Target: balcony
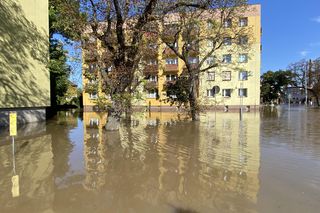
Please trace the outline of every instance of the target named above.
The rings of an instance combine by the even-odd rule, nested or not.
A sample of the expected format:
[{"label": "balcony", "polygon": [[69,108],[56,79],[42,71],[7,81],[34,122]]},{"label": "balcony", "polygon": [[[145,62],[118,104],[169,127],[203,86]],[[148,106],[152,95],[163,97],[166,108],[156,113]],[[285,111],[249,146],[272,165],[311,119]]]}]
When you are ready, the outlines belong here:
[{"label": "balcony", "polygon": [[158,87],[158,82],[156,81],[148,81],[147,83],[146,81],[145,88],[146,90],[157,89]]},{"label": "balcony", "polygon": [[178,64],[166,64],[165,66],[165,70],[163,71],[168,72],[178,72],[179,70],[179,68]]},{"label": "balcony", "polygon": [[144,72],[145,75],[156,74],[158,73],[158,65],[146,65],[143,72]]}]

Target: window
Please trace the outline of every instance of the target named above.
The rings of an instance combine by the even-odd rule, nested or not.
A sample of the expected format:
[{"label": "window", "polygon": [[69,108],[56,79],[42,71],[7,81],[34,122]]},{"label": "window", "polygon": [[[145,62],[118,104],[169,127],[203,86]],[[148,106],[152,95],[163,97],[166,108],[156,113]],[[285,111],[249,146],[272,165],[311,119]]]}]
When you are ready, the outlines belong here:
[{"label": "window", "polygon": [[231,54],[225,54],[227,55],[223,55],[223,63],[231,63],[232,59],[232,58]]},{"label": "window", "polygon": [[170,43],[169,46],[173,46],[174,48],[178,48],[178,43],[176,42],[172,43]]},{"label": "window", "polygon": [[213,25],[212,21],[207,21],[207,29],[209,30],[213,29]]},{"label": "window", "polygon": [[198,58],[196,57],[190,57],[189,56],[188,61],[190,64],[194,64],[198,63]]},{"label": "window", "polygon": [[207,75],[207,80],[210,81],[214,81],[215,79],[215,72],[208,72]]},{"label": "window", "polygon": [[153,49],[157,49],[158,45],[154,43],[149,43],[148,47],[149,45],[149,48]]},{"label": "window", "polygon": [[94,126],[98,126],[99,124],[99,119],[97,118],[91,118],[89,121],[89,126],[94,127]]},{"label": "window", "polygon": [[149,75],[148,81],[153,82],[157,82],[157,76],[151,75],[150,77]]},{"label": "window", "polygon": [[213,47],[214,45],[214,44],[213,40],[209,39],[207,42],[207,47]]},{"label": "window", "polygon": [[239,45],[247,45],[248,43],[248,36],[240,36],[239,39]]},{"label": "window", "polygon": [[248,80],[248,72],[246,71],[240,71],[239,74],[239,80],[242,81]]},{"label": "window", "polygon": [[157,60],[156,59],[152,59],[148,61],[148,65],[157,65]]},{"label": "window", "polygon": [[224,28],[230,28],[232,25],[232,20],[231,19],[227,19],[223,21],[225,22],[223,24]]},{"label": "window", "polygon": [[239,63],[247,63],[248,61],[248,54],[239,54]]},{"label": "window", "polygon": [[107,67],[105,71],[108,73],[112,71],[113,67],[111,66],[108,67],[108,69]]},{"label": "window", "polygon": [[222,92],[222,96],[225,97],[231,97],[231,95],[232,89],[223,89]]},{"label": "window", "polygon": [[98,97],[97,93],[95,92],[91,93],[89,95],[90,100],[91,99],[97,99]]},{"label": "window", "polygon": [[215,61],[214,57],[213,56],[209,56],[206,60],[206,64],[209,66],[210,66],[214,65]]},{"label": "window", "polygon": [[225,37],[223,40],[223,44],[226,46],[230,46],[232,43],[231,37]]},{"label": "window", "polygon": [[175,75],[166,75],[166,81],[173,81],[177,79],[177,76]]},{"label": "window", "polygon": [[247,88],[241,88],[243,89],[239,89],[238,92],[239,97],[247,97]]},{"label": "window", "polygon": [[87,66],[89,66],[89,72],[94,72],[96,70],[97,66],[97,64],[93,63],[91,63]]},{"label": "window", "polygon": [[158,94],[157,90],[149,90],[147,94],[147,98],[157,98]]},{"label": "window", "polygon": [[178,59],[176,58],[170,58],[166,59],[166,64],[170,64],[168,65],[172,64],[177,65],[178,63]]},{"label": "window", "polygon": [[231,79],[231,71],[223,71],[222,74],[222,80],[225,81],[230,81]]},{"label": "window", "polygon": [[215,93],[214,89],[208,89],[207,92],[207,97],[215,97],[215,94],[214,91]]},{"label": "window", "polygon": [[172,94],[167,91],[166,94],[166,96],[172,98],[170,99],[175,99],[178,97],[174,94]]},{"label": "window", "polygon": [[248,18],[246,17],[242,18],[240,18],[239,21],[239,25],[240,27],[244,27],[248,26]]}]

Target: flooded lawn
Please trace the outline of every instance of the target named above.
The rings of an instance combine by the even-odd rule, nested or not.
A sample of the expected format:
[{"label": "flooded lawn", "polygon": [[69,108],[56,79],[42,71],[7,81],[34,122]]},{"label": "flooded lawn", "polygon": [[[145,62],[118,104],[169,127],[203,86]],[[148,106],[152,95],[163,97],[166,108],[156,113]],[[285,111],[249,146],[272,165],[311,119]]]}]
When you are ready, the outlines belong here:
[{"label": "flooded lawn", "polygon": [[274,108],[245,114],[241,123],[237,113],[224,113],[220,112],[203,114],[200,122],[191,122],[182,115],[170,113],[135,114],[130,123],[123,123],[119,132],[104,132],[105,114],[61,112],[58,117],[45,123],[28,125],[19,130],[14,144],[6,131],[0,132],[0,212],[46,213],[59,212],[92,212],[128,212],[132,213],[149,212],[155,213],[226,212],[320,212],[320,111],[301,108],[281,109]]}]

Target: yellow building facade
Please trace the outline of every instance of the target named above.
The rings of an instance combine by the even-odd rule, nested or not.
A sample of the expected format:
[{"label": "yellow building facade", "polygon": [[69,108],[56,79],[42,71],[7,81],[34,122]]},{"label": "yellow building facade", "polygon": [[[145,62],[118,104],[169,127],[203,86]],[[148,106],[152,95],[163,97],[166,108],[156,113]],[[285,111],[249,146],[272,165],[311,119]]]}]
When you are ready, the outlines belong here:
[{"label": "yellow building facade", "polygon": [[11,110],[18,111],[18,119],[22,122],[28,122],[44,120],[46,116],[45,112],[45,108],[50,106],[50,78],[49,71],[47,67],[49,56],[49,25],[48,0],[1,0],[0,5],[0,44],[1,48],[0,53],[0,125],[6,125],[8,115],[7,112]]},{"label": "yellow building facade", "polygon": [[[224,45],[216,51],[211,57],[207,58],[208,62],[212,58],[221,58],[222,62],[216,67],[201,73],[198,80],[198,98],[200,105],[208,109],[215,107],[225,109],[239,108],[240,105],[250,108],[257,108],[260,104],[260,78],[261,56],[261,5],[250,5],[247,12],[245,12],[243,17],[232,20],[233,25],[247,30],[250,43],[250,47],[246,49],[237,48],[240,44],[236,40]],[[167,99],[166,85],[176,80],[183,72],[186,68],[185,63],[172,52],[166,45],[161,43],[159,38],[147,38],[149,43],[148,54],[143,58],[144,62],[139,73],[146,80],[138,89],[141,94],[141,99],[133,101],[133,105],[140,108],[150,108],[155,111],[159,111],[168,109],[172,110],[176,110],[177,106],[171,106]],[[104,96],[100,92],[93,94],[83,91],[83,104],[86,111],[92,110],[97,104],[98,95]],[[199,42],[198,53],[192,57],[195,61],[195,63],[199,63],[208,53],[210,46],[207,40]],[[200,25],[202,29],[208,26],[205,30],[201,30],[202,34],[210,30],[207,19],[202,19]],[[184,39],[180,38],[177,43],[177,48],[182,48]],[[82,68],[87,69],[95,65],[91,63],[84,63]],[[84,86],[89,82],[83,75],[83,82]],[[202,65],[201,70],[207,66],[207,62]],[[218,88],[216,95],[214,88]],[[86,58],[85,53],[82,58]]]}]

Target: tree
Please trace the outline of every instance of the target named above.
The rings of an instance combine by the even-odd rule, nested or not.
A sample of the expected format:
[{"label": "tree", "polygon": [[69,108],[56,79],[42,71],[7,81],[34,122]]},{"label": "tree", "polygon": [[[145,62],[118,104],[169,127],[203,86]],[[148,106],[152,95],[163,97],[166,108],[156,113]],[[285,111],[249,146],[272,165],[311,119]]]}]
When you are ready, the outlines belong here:
[{"label": "tree", "polygon": [[64,96],[67,91],[68,87],[70,83],[68,79],[70,75],[71,70],[69,66],[66,64],[67,60],[66,51],[63,50],[63,44],[57,40],[52,38],[50,38],[50,56],[49,67],[48,65],[51,75],[51,77],[52,81],[51,81],[53,92],[54,97],[51,97],[54,101],[53,105],[60,104],[63,102]]},{"label": "tree", "polygon": [[307,89],[314,97],[318,106],[320,106],[320,100],[319,102],[320,94],[320,58],[318,58],[314,60],[308,60],[310,61],[303,60],[290,64],[288,68],[293,74],[294,78],[294,86],[298,88]]},{"label": "tree", "polygon": [[[165,1],[153,0],[129,1],[131,0],[95,1],[82,1],[82,10],[87,16],[86,24],[87,28],[83,33],[83,43],[85,47],[89,65],[84,75],[92,82],[96,82],[100,79],[102,79],[101,87],[103,92],[107,95],[110,102],[107,108],[108,114],[108,118],[106,126],[106,130],[118,130],[121,115],[125,109],[130,108],[132,99],[140,82],[135,74],[141,65],[141,60],[146,53],[145,37],[151,34],[158,36],[158,25],[163,16],[175,10],[180,7],[189,7],[198,8],[202,5],[198,3],[187,3],[190,1]],[[103,49],[102,52],[94,51],[97,45]]]},{"label": "tree", "polygon": [[265,73],[261,76],[261,97],[264,103],[271,103],[275,101],[278,101],[282,95],[284,95],[285,90],[289,85],[293,85],[294,81],[293,80],[293,75],[291,71],[289,71],[279,70],[279,71],[272,72],[274,71],[269,71]]},{"label": "tree", "polygon": [[70,76],[71,72],[71,67],[67,64],[68,56],[67,57],[68,52],[65,50],[62,42],[55,38],[56,35],[60,35],[66,42],[75,41],[79,41],[81,38],[81,31],[84,26],[84,22],[85,18],[84,14],[80,12],[80,2],[77,0],[49,0],[49,22],[50,60],[48,65],[50,72],[51,86],[52,106],[60,105],[65,103],[65,95],[68,89],[71,85],[71,82],[68,80]]},{"label": "tree", "polygon": [[[169,50],[165,50],[168,55],[173,54],[177,57],[182,60],[185,65],[183,73],[175,82],[167,85],[168,100],[173,104],[183,105],[187,106],[191,114],[192,120],[199,120],[200,107],[198,102],[199,76],[203,73],[212,69],[220,66],[224,63],[226,59],[216,53],[223,48],[227,49],[228,53],[248,50],[252,39],[250,37],[251,32],[249,27],[244,28],[238,27],[238,23],[232,23],[240,18],[245,17],[244,14],[248,9],[246,0],[213,0],[211,1],[182,1],[185,3],[190,2],[186,4],[181,3],[180,7],[174,9],[170,14],[163,16],[162,23],[162,30],[161,38]],[[231,45],[236,43],[241,45]],[[231,48],[225,47],[230,45]]]}]

